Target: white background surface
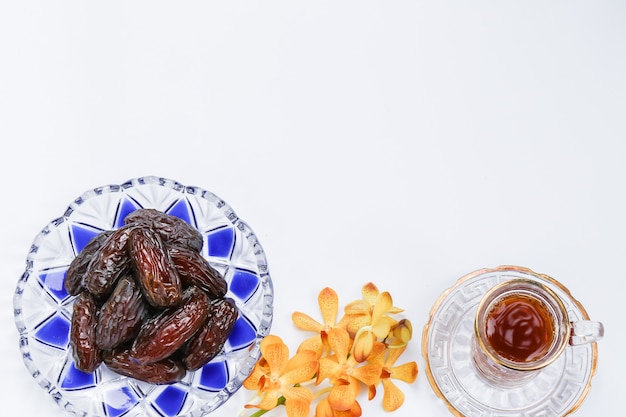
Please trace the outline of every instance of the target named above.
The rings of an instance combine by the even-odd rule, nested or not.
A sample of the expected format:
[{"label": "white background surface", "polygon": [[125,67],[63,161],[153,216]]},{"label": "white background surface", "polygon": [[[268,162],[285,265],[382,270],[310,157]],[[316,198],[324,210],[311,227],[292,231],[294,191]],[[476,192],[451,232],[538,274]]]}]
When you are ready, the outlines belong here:
[{"label": "white background surface", "polygon": [[[227,201],[254,230],[267,253],[276,293],[274,331],[295,348],[304,336],[291,325],[290,314],[299,309],[318,316],[315,298],[322,286],[334,286],[343,303],[359,297],[361,286],[369,280],[389,291],[415,327],[414,342],[403,358],[417,361],[421,372],[415,385],[403,385],[408,400],[395,415],[441,417],[451,415],[429,388],[420,351],[421,332],[435,299],[461,276],[476,269],[504,264],[522,265],[561,280],[584,305],[592,318],[604,321],[608,333],[599,346],[599,368],[590,393],[576,416],[615,415],[623,398],[624,354],[624,317],[626,232],[626,3],[619,1],[411,1],[223,2],[162,2],[3,1],[0,8],[0,171],[4,187],[0,208],[1,292],[2,415],[65,415],[27,373],[20,356],[11,307],[14,289],[32,239],[50,220],[61,215],[71,200],[91,188],[145,175],[157,175],[211,190]],[[242,391],[214,416],[234,416],[249,396]],[[379,399],[361,401],[365,416],[382,415]]]}]

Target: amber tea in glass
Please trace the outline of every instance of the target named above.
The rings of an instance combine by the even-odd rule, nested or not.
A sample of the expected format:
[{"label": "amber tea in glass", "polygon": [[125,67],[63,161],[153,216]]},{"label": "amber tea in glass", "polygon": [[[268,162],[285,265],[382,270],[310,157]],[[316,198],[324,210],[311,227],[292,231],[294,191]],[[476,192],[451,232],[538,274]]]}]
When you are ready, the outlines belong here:
[{"label": "amber tea in glass", "polygon": [[[537,371],[553,363],[569,345],[592,342],[602,337],[603,328],[601,323],[588,321],[570,322],[563,302],[553,290],[540,282],[524,279],[511,279],[500,283],[491,288],[482,298],[478,306],[474,322],[475,334],[472,342],[473,362],[483,376],[495,383],[503,385],[513,385],[522,383],[533,375],[533,371]],[[577,329],[581,329],[584,333],[578,334]]]},{"label": "amber tea in glass", "polygon": [[557,329],[553,317],[553,313],[545,303],[532,295],[514,293],[503,297],[493,304],[486,317],[486,342],[496,354],[513,362],[520,363],[528,363],[545,356],[554,342]]}]

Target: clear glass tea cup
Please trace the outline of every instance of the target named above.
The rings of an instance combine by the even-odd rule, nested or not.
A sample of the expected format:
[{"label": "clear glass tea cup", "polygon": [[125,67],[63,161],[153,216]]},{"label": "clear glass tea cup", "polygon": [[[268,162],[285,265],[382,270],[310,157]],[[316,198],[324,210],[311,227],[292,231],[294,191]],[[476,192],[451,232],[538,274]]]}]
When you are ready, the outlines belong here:
[{"label": "clear glass tea cup", "polygon": [[524,279],[513,279],[496,284],[483,296],[478,306],[474,322],[475,331],[472,343],[472,359],[481,376],[492,383],[502,386],[518,386],[524,384],[541,370],[556,361],[568,346],[595,342],[604,336],[604,328],[601,322],[586,320],[571,322],[563,302],[556,293],[540,282]]}]

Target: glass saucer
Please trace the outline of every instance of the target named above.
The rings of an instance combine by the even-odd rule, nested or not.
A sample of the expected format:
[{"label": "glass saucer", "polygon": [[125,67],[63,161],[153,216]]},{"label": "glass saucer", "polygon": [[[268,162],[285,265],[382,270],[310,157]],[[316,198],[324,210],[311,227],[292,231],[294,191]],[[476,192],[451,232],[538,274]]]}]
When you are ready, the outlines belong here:
[{"label": "glass saucer", "polygon": [[437,396],[443,400],[454,415],[469,417],[548,417],[565,416],[575,411],[581,405],[591,386],[591,381],[597,367],[597,345],[594,343],[569,347],[557,361],[542,370],[524,385],[515,387],[503,387],[489,382],[479,375],[471,358],[471,342],[474,329],[474,314],[480,298],[488,289],[500,282],[516,278],[524,278],[539,281],[553,289],[564,301],[571,320],[589,320],[588,315],[580,303],[572,297],[569,291],[557,281],[545,275],[535,273],[529,269],[512,266],[504,266],[494,269],[483,269],[469,274],[461,278],[450,288],[445,291],[432,307],[429,321],[423,330],[422,349],[426,364],[426,375]]},{"label": "glass saucer", "polygon": [[[185,186],[172,180],[150,176],[132,179],[120,185],[109,185],[89,190],[72,202],[62,216],[52,221],[35,237],[26,259],[26,268],[18,282],[14,298],[14,320],[20,335],[19,343],[25,365],[37,383],[49,393],[54,401],[71,415],[86,417],[201,417],[218,408],[240,388],[260,356],[259,341],[270,332],[273,314],[273,288],[264,251],[250,227],[238,217],[230,206],[214,194],[197,187]],[[235,300],[239,313],[235,326],[221,353],[205,366],[187,374],[181,382],[168,385],[154,385],[116,374],[102,364],[92,373],[85,373],[75,368],[69,343],[70,320],[75,297],[70,296],[64,288],[65,274],[71,262],[93,237],[105,230],[116,229],[123,225],[126,215],[140,208],[154,208],[184,220],[199,230],[205,239],[201,253],[228,282],[227,296]]]}]

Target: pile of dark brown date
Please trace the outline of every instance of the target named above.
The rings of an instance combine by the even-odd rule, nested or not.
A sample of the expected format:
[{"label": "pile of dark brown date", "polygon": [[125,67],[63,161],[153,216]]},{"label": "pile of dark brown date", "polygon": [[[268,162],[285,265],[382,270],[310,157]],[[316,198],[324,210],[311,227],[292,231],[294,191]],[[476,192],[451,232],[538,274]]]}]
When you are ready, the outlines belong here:
[{"label": "pile of dark brown date", "polygon": [[181,380],[187,372],[201,368],[220,352],[233,329],[239,312],[233,299],[226,297],[227,283],[200,253],[203,245],[202,235],[197,230],[181,219],[153,209],[139,209],[129,214],[119,229],[103,232],[92,239],[71,263],[66,275],[65,287],[69,294],[76,296],[70,326],[70,343],[76,368],[91,373],[102,363],[117,373],[155,384],[168,384]]}]

